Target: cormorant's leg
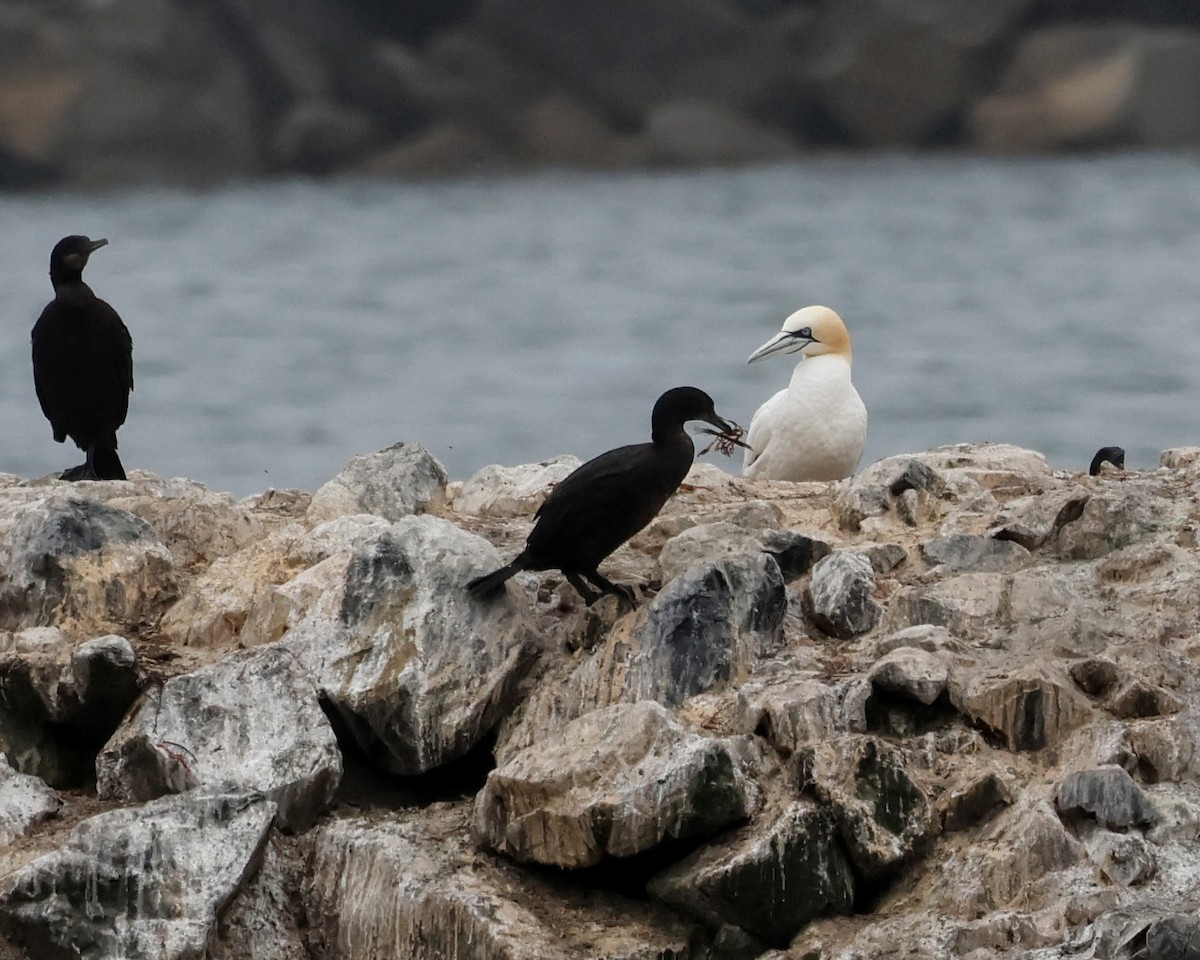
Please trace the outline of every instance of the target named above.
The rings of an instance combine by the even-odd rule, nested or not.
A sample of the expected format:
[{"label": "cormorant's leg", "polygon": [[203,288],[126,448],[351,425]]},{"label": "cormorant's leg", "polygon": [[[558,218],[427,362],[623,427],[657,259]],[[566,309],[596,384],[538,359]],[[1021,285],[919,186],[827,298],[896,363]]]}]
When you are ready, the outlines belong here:
[{"label": "cormorant's leg", "polygon": [[632,588],[626,585],[619,585],[607,579],[595,569],[584,574],[588,580],[606,592],[614,594],[626,600],[632,608],[636,606],[636,596]]},{"label": "cormorant's leg", "polygon": [[564,571],[566,579],[583,598],[586,606],[590,606],[599,599],[604,595],[591,589],[584,581],[578,573],[571,573]]},{"label": "cormorant's leg", "polygon": [[84,464],[71,468],[63,473],[60,478],[68,481],[91,480],[97,479],[95,467],[95,444],[88,446],[86,450],[86,459]]}]

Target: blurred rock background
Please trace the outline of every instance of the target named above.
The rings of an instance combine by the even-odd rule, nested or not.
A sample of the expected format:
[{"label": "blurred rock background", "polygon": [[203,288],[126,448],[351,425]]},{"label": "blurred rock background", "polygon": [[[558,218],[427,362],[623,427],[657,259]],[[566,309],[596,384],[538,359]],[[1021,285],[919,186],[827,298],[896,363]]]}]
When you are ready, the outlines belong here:
[{"label": "blurred rock background", "polygon": [[1179,146],[1200,142],[1200,5],[1184,0],[612,0],[341,0],[6,0],[0,8],[0,187],[148,182],[193,184],[285,174],[409,177],[547,166],[602,168],[778,161],[812,149],[929,148],[1000,152]]}]

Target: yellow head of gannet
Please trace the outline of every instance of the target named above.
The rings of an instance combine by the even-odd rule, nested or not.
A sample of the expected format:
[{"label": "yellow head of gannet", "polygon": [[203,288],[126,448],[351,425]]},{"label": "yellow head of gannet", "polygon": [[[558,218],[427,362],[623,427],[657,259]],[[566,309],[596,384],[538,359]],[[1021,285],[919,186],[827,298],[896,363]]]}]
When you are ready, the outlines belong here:
[{"label": "yellow head of gannet", "polygon": [[829,307],[814,305],[798,310],[789,316],[776,336],[753,352],[746,362],[753,363],[773,354],[801,352],[806,358],[830,354],[843,356],[849,363],[852,359],[850,336],[841,317]]},{"label": "yellow head of gannet", "polygon": [[801,309],[788,317],[779,333],[752,353],[747,362],[752,363],[774,354],[801,353],[788,387],[775,394],[755,412],[746,438],[749,448],[746,452],[743,473],[752,478],[795,481],[819,481],[840,479],[852,475],[866,445],[867,411],[851,381],[851,338],[840,316],[828,307],[816,305]]}]

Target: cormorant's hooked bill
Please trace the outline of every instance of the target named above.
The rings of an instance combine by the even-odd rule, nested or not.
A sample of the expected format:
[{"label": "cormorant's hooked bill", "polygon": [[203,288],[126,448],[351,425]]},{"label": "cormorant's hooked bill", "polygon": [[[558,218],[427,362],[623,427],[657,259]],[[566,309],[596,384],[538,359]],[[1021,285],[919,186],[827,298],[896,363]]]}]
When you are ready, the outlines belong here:
[{"label": "cormorant's hooked bill", "polygon": [[589,606],[606,593],[613,593],[634,604],[635,596],[628,586],[615,584],[598,572],[597,565],[654,519],[688,473],[694,458],[694,444],[684,428],[687,421],[700,420],[717,427],[723,434],[741,433],[735,425],[717,415],[711,397],[698,388],[687,386],[670,389],[657,400],[652,413],[652,441],[613,449],[585,463],[555,486],[535,514],[535,523],[524,550],[512,562],[491,573],[472,580],[466,587],[476,597],[485,597],[498,590],[515,573],[526,570],[559,569]]},{"label": "cormorant's hooked bill", "polygon": [[131,336],[112,306],[97,297],[81,277],[91,254],[109,242],[73,234],[58,241],[50,255],[50,278],[56,296],[43,310],[31,333],[34,384],[42,410],[51,424],[54,441],[62,442],[69,436],[86,455],[85,463],[65,471],[60,477],[65,480],[102,479],[127,479],[117,451],[116,432],[126,419],[129,395],[133,388]]}]

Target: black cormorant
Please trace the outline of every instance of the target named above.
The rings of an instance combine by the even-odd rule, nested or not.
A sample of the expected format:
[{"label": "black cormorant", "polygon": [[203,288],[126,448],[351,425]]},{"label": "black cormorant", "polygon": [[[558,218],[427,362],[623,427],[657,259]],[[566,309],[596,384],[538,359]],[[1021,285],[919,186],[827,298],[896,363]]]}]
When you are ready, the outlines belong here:
[{"label": "black cormorant", "polygon": [[[525,570],[559,569],[589,606],[608,591],[634,603],[634,593],[626,586],[614,584],[596,570],[599,563],[653,519],[686,476],[694,460],[694,445],[683,424],[691,420],[702,420],[729,434],[738,428],[717,415],[711,397],[693,386],[671,388],[657,400],[652,413],[652,442],[614,448],[585,463],[556,485],[534,515],[536,522],[523,551],[511,563],[466,585],[472,594],[483,597],[493,592],[515,573]],[[591,590],[584,578],[601,590]]]},{"label": "black cormorant", "polygon": [[92,252],[107,244],[107,240],[75,235],[62,238],[51,251],[50,276],[56,297],[45,307],[32,331],[32,353],[35,389],[43,411],[51,425],[55,442],[63,442],[68,435],[86,454],[86,462],[61,474],[63,480],[104,479],[127,479],[117,452],[116,432],[126,419],[129,395],[133,388],[131,336],[118,314],[108,303],[96,297],[81,275]]},{"label": "black cormorant", "polygon": [[1106,462],[1118,469],[1124,470],[1125,460],[1125,450],[1118,446],[1108,446],[1097,451],[1089,467],[1089,475],[1095,476],[1099,474],[1102,464]]}]

